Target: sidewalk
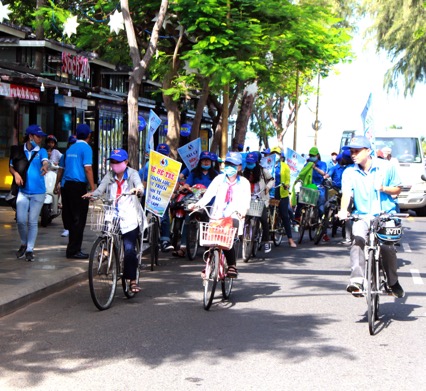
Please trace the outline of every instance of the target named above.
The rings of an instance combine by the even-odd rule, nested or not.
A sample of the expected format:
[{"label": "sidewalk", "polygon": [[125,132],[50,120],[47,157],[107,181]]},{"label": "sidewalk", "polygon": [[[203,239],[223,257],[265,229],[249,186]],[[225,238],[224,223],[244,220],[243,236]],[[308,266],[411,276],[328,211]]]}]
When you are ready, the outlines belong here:
[{"label": "sidewalk", "polygon": [[[63,230],[62,220],[59,216],[46,228],[39,226],[38,236],[34,252],[35,262],[28,262],[23,259],[17,259],[15,253],[19,247],[20,243],[16,222],[14,220],[14,211],[9,207],[0,205],[0,317],[12,312],[30,303],[67,287],[78,281],[87,279],[87,260],[74,260],[65,258],[65,252],[68,239],[60,236]],[[87,227],[84,234],[83,252],[89,252],[95,236]]]}]

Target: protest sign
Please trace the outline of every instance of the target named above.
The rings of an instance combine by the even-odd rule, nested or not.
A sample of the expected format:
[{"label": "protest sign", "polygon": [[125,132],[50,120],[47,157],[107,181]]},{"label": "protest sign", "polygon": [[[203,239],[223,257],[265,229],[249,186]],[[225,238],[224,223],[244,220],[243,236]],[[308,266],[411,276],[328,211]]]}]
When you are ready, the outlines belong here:
[{"label": "protest sign", "polygon": [[304,166],[307,160],[295,151],[287,147],[286,162],[290,168],[290,187],[292,187],[295,181],[301,170]]},{"label": "protest sign", "polygon": [[197,137],[197,139],[177,149],[178,152],[183,161],[186,166],[190,171],[198,165],[199,158],[201,151],[201,139]]}]

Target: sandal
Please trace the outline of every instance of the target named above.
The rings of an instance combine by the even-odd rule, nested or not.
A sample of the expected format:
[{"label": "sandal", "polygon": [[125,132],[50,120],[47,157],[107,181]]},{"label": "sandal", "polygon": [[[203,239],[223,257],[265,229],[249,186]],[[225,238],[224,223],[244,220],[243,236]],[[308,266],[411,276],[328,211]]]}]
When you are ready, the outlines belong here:
[{"label": "sandal", "polygon": [[136,282],[130,284],[130,291],[135,294],[140,292],[141,290],[141,289]]},{"label": "sandal", "polygon": [[184,249],[180,248],[182,249],[177,250],[172,252],[172,255],[176,257],[185,258],[186,254]]},{"label": "sandal", "polygon": [[227,277],[230,278],[237,278],[238,274],[237,268],[234,266],[229,266],[227,272]]}]

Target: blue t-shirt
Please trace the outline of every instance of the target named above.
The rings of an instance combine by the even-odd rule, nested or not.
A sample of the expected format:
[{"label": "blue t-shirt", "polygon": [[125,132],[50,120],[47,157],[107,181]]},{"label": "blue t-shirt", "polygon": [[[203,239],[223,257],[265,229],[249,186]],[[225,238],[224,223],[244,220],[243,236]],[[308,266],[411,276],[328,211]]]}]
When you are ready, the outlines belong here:
[{"label": "blue t-shirt", "polygon": [[29,160],[34,152],[39,148],[38,152],[32,161],[28,169],[26,177],[25,186],[19,190],[26,194],[41,194],[46,193],[46,190],[44,176],[41,175],[41,169],[43,162],[48,160],[48,154],[46,149],[37,147],[31,151],[28,151],[24,143],[24,150],[28,160]]},{"label": "blue t-shirt", "polygon": [[189,175],[187,178],[185,183],[189,185],[190,186],[195,186],[193,185],[199,184],[203,185],[207,188],[210,184],[213,181],[210,178],[209,174],[202,174],[202,177],[195,177],[194,173],[192,172],[191,171]]},{"label": "blue t-shirt", "polygon": [[65,163],[64,178],[64,182],[70,181],[88,183],[84,167],[87,166],[91,166],[93,161],[92,150],[90,146],[86,142],[82,140],[77,140],[77,142],[71,145],[68,149],[66,153]]},{"label": "blue t-shirt", "polygon": [[341,188],[342,180],[342,175],[344,171],[346,168],[346,166],[342,166],[339,164],[330,168],[328,172],[332,181],[333,186],[340,188]]},{"label": "blue t-shirt", "polygon": [[369,171],[365,172],[356,164],[348,166],[343,173],[342,178],[342,193],[353,195],[355,209],[354,213],[362,215],[370,214],[377,215],[381,212],[392,212],[396,210],[396,206],[395,201],[391,195],[376,190],[379,184],[386,186],[401,186],[401,180],[394,165],[390,164],[387,160],[372,158],[372,163]]},{"label": "blue t-shirt", "polygon": [[[312,179],[312,183],[318,186],[318,185],[322,185],[324,179],[322,175],[317,172],[317,170],[313,170]],[[325,162],[321,161],[317,161],[315,166],[325,173],[327,172],[327,165]]]},{"label": "blue t-shirt", "polygon": [[138,171],[140,177],[142,182],[147,182],[148,178],[148,173],[149,163],[149,159],[145,164],[145,166]]}]

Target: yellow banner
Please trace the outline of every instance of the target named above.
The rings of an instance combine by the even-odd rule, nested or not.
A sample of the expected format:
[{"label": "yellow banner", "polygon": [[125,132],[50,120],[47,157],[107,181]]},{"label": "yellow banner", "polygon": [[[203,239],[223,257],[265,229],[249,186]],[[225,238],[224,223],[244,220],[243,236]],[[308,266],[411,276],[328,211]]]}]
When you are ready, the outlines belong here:
[{"label": "yellow banner", "polygon": [[145,205],[146,209],[158,216],[162,218],[169,203],[178,179],[182,163],[155,151],[151,149],[149,159],[148,176],[146,194],[146,200]]}]

